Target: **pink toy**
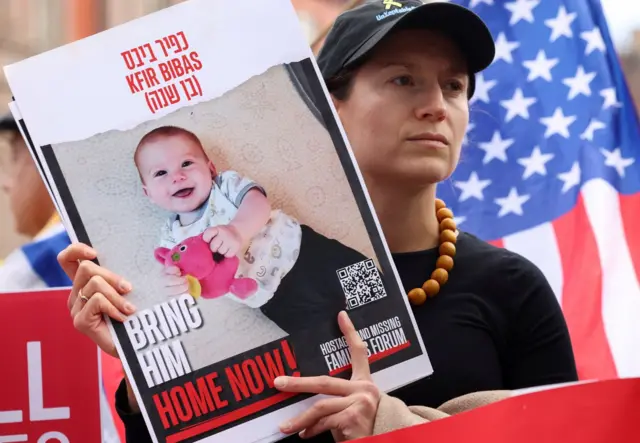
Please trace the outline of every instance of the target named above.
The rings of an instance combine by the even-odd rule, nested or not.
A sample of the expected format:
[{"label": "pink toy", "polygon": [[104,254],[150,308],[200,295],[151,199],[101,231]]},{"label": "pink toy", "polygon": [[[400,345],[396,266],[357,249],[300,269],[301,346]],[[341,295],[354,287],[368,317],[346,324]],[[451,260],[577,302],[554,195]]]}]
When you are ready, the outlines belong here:
[{"label": "pink toy", "polygon": [[216,298],[230,293],[242,299],[246,299],[257,291],[257,282],[250,278],[235,278],[239,263],[238,257],[225,257],[220,254],[211,252],[209,245],[203,240],[202,236],[198,235],[186,239],[171,249],[160,247],[155,249],[154,254],[157,261],[166,266],[177,266],[183,275],[191,276],[200,282],[199,294],[204,298]]}]

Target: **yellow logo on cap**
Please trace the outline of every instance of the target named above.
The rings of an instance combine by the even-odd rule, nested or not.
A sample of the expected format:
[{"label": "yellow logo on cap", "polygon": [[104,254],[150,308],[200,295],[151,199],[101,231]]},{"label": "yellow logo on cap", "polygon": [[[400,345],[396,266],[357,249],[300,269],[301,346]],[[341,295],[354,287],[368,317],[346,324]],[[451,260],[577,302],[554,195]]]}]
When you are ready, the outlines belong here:
[{"label": "yellow logo on cap", "polygon": [[402,4],[396,1],[392,0],[383,0],[383,4],[385,5],[385,9],[389,10],[392,6],[399,8],[403,6]]}]

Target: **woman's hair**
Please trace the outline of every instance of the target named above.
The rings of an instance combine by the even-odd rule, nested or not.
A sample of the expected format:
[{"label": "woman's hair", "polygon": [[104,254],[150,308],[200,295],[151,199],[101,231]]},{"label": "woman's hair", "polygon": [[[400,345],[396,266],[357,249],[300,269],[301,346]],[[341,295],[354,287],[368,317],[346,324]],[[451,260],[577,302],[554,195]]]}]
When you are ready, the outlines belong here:
[{"label": "woman's hair", "polygon": [[350,93],[354,76],[356,72],[355,70],[348,68],[344,68],[335,75],[327,79],[326,80],[326,84],[329,91],[336,99],[341,100],[347,99]]},{"label": "woman's hair", "polygon": [[334,75],[326,79],[325,82],[330,93],[338,100],[345,100],[349,97],[353,84],[354,78],[358,71],[367,61],[369,57],[362,57],[361,59],[347,67],[343,67]]}]

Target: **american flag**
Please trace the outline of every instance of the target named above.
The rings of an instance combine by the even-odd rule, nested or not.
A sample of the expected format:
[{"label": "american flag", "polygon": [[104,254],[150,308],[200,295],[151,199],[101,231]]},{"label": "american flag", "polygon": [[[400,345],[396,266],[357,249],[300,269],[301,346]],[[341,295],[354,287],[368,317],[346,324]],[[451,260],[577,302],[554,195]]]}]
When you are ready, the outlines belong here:
[{"label": "american flag", "polygon": [[634,216],[640,216],[640,134],[637,117],[613,46],[600,2],[595,0],[452,0],[472,9],[486,21],[496,41],[496,57],[492,65],[477,77],[477,89],[470,110],[470,124],[458,169],[452,177],[438,187],[438,196],[446,201],[457,217],[460,228],[494,244],[519,253],[535,263],[547,277],[563,309],[571,335],[580,378],[595,379],[640,376],[640,223],[633,222]]}]

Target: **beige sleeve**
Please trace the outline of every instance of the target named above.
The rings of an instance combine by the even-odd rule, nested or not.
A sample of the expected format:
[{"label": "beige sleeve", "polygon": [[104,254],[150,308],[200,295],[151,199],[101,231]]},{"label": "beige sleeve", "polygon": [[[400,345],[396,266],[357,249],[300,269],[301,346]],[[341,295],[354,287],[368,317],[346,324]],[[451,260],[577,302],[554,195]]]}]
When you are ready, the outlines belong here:
[{"label": "beige sleeve", "polygon": [[418,424],[433,421],[450,415],[436,409],[420,406],[414,406],[410,407],[400,400],[386,394],[382,394],[378,407],[374,426],[373,435],[377,435]]},{"label": "beige sleeve", "polygon": [[510,391],[485,391],[472,393],[452,399],[442,405],[436,409],[424,406],[408,406],[400,400],[386,394],[382,394],[379,404],[373,431],[373,435],[377,435],[399,429],[448,417],[452,415],[486,405],[510,397]]},{"label": "beige sleeve", "polygon": [[449,415],[453,415],[458,413],[467,411],[487,405],[507,398],[511,396],[511,391],[505,390],[494,390],[492,391],[482,391],[470,393],[450,400],[438,407],[438,410]]}]

